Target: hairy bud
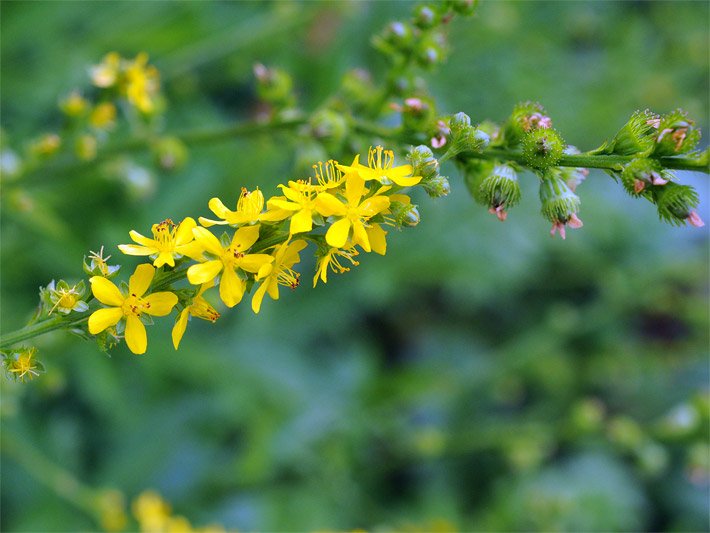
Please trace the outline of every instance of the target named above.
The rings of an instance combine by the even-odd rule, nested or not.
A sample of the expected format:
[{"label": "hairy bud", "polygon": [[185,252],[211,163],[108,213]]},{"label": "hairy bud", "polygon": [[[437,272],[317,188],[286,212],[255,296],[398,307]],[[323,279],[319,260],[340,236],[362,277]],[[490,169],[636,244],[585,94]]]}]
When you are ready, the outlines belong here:
[{"label": "hairy bud", "polygon": [[675,225],[681,225],[688,223],[697,227],[701,227],[705,224],[700,218],[695,210],[699,203],[697,192],[690,186],[669,182],[666,186],[654,189],[653,196],[657,206],[659,217],[666,222]]},{"label": "hairy bud", "polygon": [[577,216],[581,202],[579,198],[567,185],[564,180],[560,177],[558,172],[554,171],[547,173],[541,181],[540,186],[539,193],[541,204],[541,211],[544,217],[552,222],[551,236],[559,231],[561,237],[565,239],[565,225],[574,228],[578,228],[582,226],[582,222]]},{"label": "hairy bud", "polygon": [[522,149],[526,162],[530,167],[542,170],[553,166],[560,160],[565,148],[565,144],[560,135],[554,129],[536,129],[526,134],[522,143]]},{"label": "hairy bud", "polygon": [[696,129],[693,121],[688,118],[685,111],[679,109],[661,117],[655,141],[655,146],[653,150],[653,155],[658,156],[671,156],[686,153],[694,149],[699,142],[701,137],[700,130]]}]

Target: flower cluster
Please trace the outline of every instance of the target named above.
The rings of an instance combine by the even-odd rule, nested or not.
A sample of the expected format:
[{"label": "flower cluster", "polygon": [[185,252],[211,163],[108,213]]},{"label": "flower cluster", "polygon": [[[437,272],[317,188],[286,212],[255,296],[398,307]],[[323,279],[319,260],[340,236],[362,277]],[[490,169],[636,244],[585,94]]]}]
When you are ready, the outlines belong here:
[{"label": "flower cluster", "polygon": [[[319,280],[327,283],[328,272],[342,273],[358,263],[354,258],[362,252],[385,255],[387,247],[387,227],[414,226],[419,220],[418,210],[402,189],[424,183],[411,164],[395,165],[394,152],[378,147],[369,149],[367,164],[362,164],[358,154],[349,166],[332,160],[314,165],[314,177],[279,184],[280,194],[265,199],[261,190],[242,189],[233,211],[218,198],[212,198],[207,205],[216,218],[186,218],[177,224],[169,219],[152,225],[152,238],[135,231],[128,233],[135,243],[118,245],[123,254],[149,257],[151,264],[139,264],[127,285],[118,286],[108,279],[112,273],[101,254],[93,254],[90,281],[93,297],[105,306],[92,312],[88,320],[88,332],[93,335],[123,336],[132,353],[141,354],[147,350],[146,324],[150,324],[152,316],[164,316],[178,310],[172,334],[173,344],[177,350],[191,316],[215,322],[221,314],[207,300],[206,293],[215,287],[224,306],[231,308],[241,303],[245,295],[253,290],[251,306],[254,313],[259,313],[265,295],[278,300],[280,285],[294,289],[300,285],[300,273],[293,269],[301,260],[300,253],[311,243],[315,246],[316,272],[313,278],[314,288]],[[61,312],[79,304],[69,298],[68,285],[62,294],[50,299]],[[173,284],[185,278],[190,287],[175,289]],[[219,236],[210,229],[220,225],[228,230]],[[428,171],[426,183],[439,176]],[[81,296],[77,285],[75,299]]]},{"label": "flower cluster", "polygon": [[[580,228],[583,224],[578,215],[581,202],[575,190],[586,178],[589,170],[568,165],[562,166],[564,157],[610,155],[623,157],[628,163],[606,170],[621,182],[627,192],[633,196],[646,198],[656,205],[661,219],[672,224],[689,224],[699,227],[705,225],[697,214],[698,196],[692,187],[677,184],[673,173],[664,167],[661,160],[690,153],[697,145],[701,134],[684,112],[678,110],[663,116],[648,111],[636,112],[614,137],[595,150],[582,155],[574,146],[566,145],[559,133],[553,127],[552,120],[539,103],[525,102],[517,105],[504,125],[500,127],[492,123],[482,123],[475,129],[488,136],[489,153],[482,154],[480,145],[457,150],[455,162],[462,168],[469,191],[475,200],[484,206],[501,221],[506,220],[509,209],[519,202],[521,195],[517,174],[523,168],[529,169],[539,177],[539,193],[542,215],[552,223],[551,235],[558,233],[564,240],[567,228]],[[462,123],[458,114],[448,122],[452,125]],[[703,155],[691,154],[694,160],[700,161]],[[437,140],[435,148],[447,143]],[[446,134],[455,131],[453,125]]]}]

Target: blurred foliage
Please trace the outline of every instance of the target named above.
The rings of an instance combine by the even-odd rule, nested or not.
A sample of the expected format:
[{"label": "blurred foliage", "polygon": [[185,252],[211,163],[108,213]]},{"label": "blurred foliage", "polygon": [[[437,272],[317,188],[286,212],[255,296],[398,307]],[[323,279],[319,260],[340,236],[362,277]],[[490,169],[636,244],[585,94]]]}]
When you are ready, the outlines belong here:
[{"label": "blurred foliage", "polygon": [[[594,171],[580,189],[585,226],[566,241],[551,240],[537,206],[534,180],[523,175],[523,201],[504,225],[475,205],[452,174],[452,195],[437,201],[418,197],[423,222],[416,229],[392,236],[387,257],[369,257],[357,268],[315,289],[305,286],[265,305],[258,317],[243,307],[214,324],[194,324],[176,353],[169,344],[168,324],[157,324],[148,355],[136,358],[122,347],[109,359],[93,345],[59,333],[37,340],[48,373],[30,384],[3,383],[2,531],[94,530],[98,525],[20,464],[6,435],[67,469],[91,487],[120,489],[129,499],[152,487],[194,524],[221,523],[230,530],[281,530],[707,530],[709,486],[708,231],[662,226],[651,207],[621,196],[606,175]],[[385,66],[367,40],[389,20],[407,17],[413,5],[403,2],[13,2],[0,2],[1,113],[5,144],[16,148],[59,125],[57,101],[76,87],[87,87],[87,68],[112,49],[131,57],[143,49],[160,70],[168,103],[167,128],[178,131],[222,125],[259,113],[251,66],[257,61],[289,71],[305,109],[314,109],[335,90],[343,73],[356,66],[382,77]],[[649,107],[664,112],[682,105],[708,134],[708,4],[700,2],[501,2],[483,2],[476,17],[451,23],[451,59],[428,78],[442,110],[501,120],[519,100],[540,99],[570,142],[587,150],[613,134],[635,109]],[[138,182],[116,180],[106,167],[33,178],[24,194],[2,199],[1,313],[4,332],[19,326],[31,315],[39,286],[80,272],[82,256],[104,244],[113,255],[131,228],[142,232],[163,218],[206,215],[209,197],[235,198],[242,185],[272,192],[275,184],[290,177],[301,140],[283,133],[236,139],[190,150],[187,165],[171,173],[144,169]],[[701,217],[709,220],[707,176],[684,175],[701,193]],[[152,169],[147,155],[135,154],[133,165]],[[120,259],[132,271],[132,258]]]}]

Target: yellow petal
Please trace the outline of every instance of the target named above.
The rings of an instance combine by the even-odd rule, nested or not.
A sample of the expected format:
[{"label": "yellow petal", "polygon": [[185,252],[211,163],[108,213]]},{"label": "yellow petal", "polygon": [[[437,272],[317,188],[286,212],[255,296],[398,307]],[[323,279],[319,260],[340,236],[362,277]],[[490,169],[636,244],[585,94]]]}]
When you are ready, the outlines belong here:
[{"label": "yellow petal", "polygon": [[173,254],[170,252],[160,252],[157,258],[154,260],[153,265],[158,268],[166,264],[174,268],[175,264]]},{"label": "yellow petal", "polygon": [[171,334],[174,347],[177,351],[181,340],[186,330],[188,320],[189,316],[189,311],[186,307],[178,316],[177,318]]},{"label": "yellow petal", "polygon": [[206,217],[199,217],[199,222],[202,226],[206,227],[210,227],[214,225],[223,225],[228,224],[228,222],[223,220],[217,221],[205,218]]},{"label": "yellow petal", "polygon": [[144,246],[149,247],[155,247],[155,240],[148,238],[137,232],[133,230],[129,231],[129,235],[133,241]]},{"label": "yellow petal", "polygon": [[176,232],[175,241],[176,246],[184,245],[194,240],[194,236],[192,230],[197,225],[194,219],[190,217],[186,217],[179,225]]},{"label": "yellow petal", "polygon": [[258,239],[260,226],[258,224],[253,226],[240,227],[235,233],[231,243],[232,247],[243,252],[249,249]]},{"label": "yellow petal", "polygon": [[99,333],[109,327],[116,325],[124,315],[122,309],[119,307],[112,307],[110,308],[105,308],[97,310],[89,317],[88,324],[89,332],[94,335]]},{"label": "yellow petal", "polygon": [[228,268],[223,272],[219,289],[220,296],[223,302],[230,308],[235,306],[241,301],[245,288],[245,281],[240,279],[232,269]]},{"label": "yellow petal", "polygon": [[187,271],[187,277],[190,283],[196,285],[201,285],[214,279],[223,268],[223,264],[221,260],[211,260],[206,262],[190,266]]},{"label": "yellow petal", "polygon": [[145,327],[138,317],[129,314],[126,318],[125,340],[128,347],[134,354],[144,354],[147,348],[147,336]]},{"label": "yellow petal", "polygon": [[317,197],[315,203],[317,211],[322,215],[326,217],[333,215],[344,216],[347,211],[347,207],[333,195],[329,193],[320,193]]},{"label": "yellow petal", "polygon": [[229,215],[235,213],[228,209],[219,198],[215,197],[209,200],[208,205],[209,209],[218,217],[222,219],[227,219]]},{"label": "yellow petal", "polygon": [[391,181],[398,185],[403,187],[407,187],[412,186],[417,184],[421,181],[422,177],[420,176],[408,177],[404,177],[392,176],[388,175]]},{"label": "yellow petal", "polygon": [[124,245],[118,245],[119,250],[123,253],[127,255],[138,256],[148,256],[159,252],[156,247],[147,247],[140,245],[126,244]]},{"label": "yellow petal", "polygon": [[92,292],[98,301],[106,305],[122,307],[124,298],[117,286],[107,279],[101,276],[93,276],[90,280]]},{"label": "yellow petal", "polygon": [[144,298],[144,302],[150,306],[145,312],[154,316],[164,316],[169,314],[177,303],[178,297],[172,292],[165,291],[150,294]]},{"label": "yellow petal", "polygon": [[199,261],[199,260],[203,259],[203,249],[200,243],[196,241],[193,241],[186,244],[179,245],[175,247],[175,252],[182,255]]},{"label": "yellow petal", "polygon": [[255,314],[259,313],[262,301],[266,291],[269,280],[267,279],[262,283],[255,292],[252,298],[252,309]]},{"label": "yellow petal", "polygon": [[366,229],[370,244],[373,251],[381,255],[385,255],[386,251],[386,237],[387,232],[383,230],[381,226],[377,224],[374,224]]},{"label": "yellow petal", "polygon": [[346,181],[346,185],[345,196],[348,202],[352,206],[357,206],[365,191],[365,181],[356,174],[351,174]]},{"label": "yellow petal", "polygon": [[347,240],[351,225],[349,218],[342,218],[333,224],[328,230],[326,234],[326,240],[329,245],[336,248],[340,248],[344,246]]},{"label": "yellow petal", "polygon": [[361,221],[356,221],[352,223],[353,231],[353,242],[360,245],[366,252],[371,252],[371,248],[368,236],[363,225]]},{"label": "yellow petal", "polygon": [[210,231],[205,228],[200,227],[196,227],[192,230],[196,241],[208,252],[220,257],[223,254],[224,250],[220,242]]},{"label": "yellow petal", "polygon": [[358,208],[358,212],[361,216],[369,218],[387,209],[390,204],[389,198],[385,196],[374,196],[364,201]]},{"label": "yellow petal", "polygon": [[147,291],[153,278],[155,273],[155,269],[152,265],[146,264],[138,265],[134,273],[129,279],[129,289],[130,293],[140,297]]},{"label": "yellow petal", "polygon": [[302,209],[293,215],[291,219],[289,232],[292,234],[311,231],[312,227],[312,214],[311,210],[306,209]]},{"label": "yellow petal", "polygon": [[268,254],[250,254],[245,256],[239,261],[238,266],[243,270],[253,273],[257,273],[264,264],[274,262],[274,257]]}]

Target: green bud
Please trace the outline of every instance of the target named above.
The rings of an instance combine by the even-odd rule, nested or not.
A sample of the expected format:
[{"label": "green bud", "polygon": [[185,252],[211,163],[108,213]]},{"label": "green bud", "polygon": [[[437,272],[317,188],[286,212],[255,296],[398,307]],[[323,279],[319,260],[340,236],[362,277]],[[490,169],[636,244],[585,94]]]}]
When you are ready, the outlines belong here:
[{"label": "green bud", "polygon": [[705,226],[703,222],[694,210],[699,204],[699,199],[696,191],[690,186],[678,184],[674,182],[670,182],[662,187],[657,187],[653,189],[653,199],[657,205],[659,217],[664,221],[674,225],[682,225],[687,222],[696,227],[700,227]]},{"label": "green bud", "polygon": [[448,195],[450,191],[450,185],[447,177],[439,175],[431,179],[426,182],[422,181],[421,184],[426,192],[431,197],[436,198]]},{"label": "green bud", "polygon": [[489,212],[496,215],[503,222],[507,216],[506,210],[514,206],[520,201],[521,191],[516,172],[511,166],[504,164],[494,166],[491,173],[484,177],[479,186],[481,191],[481,196],[484,200],[484,204],[489,208]]},{"label": "green bud", "polygon": [[451,6],[455,13],[465,16],[470,16],[474,14],[478,5],[478,0],[450,0]]},{"label": "green bud", "polygon": [[293,86],[293,81],[290,75],[281,69],[275,68],[268,68],[261,64],[256,63],[253,68],[257,83],[257,94],[260,99],[277,107],[285,107],[293,104],[295,98],[292,92]]},{"label": "green bud", "polygon": [[575,229],[582,226],[582,222],[577,216],[581,202],[578,196],[572,191],[561,177],[558,171],[553,171],[547,173],[540,182],[539,194],[541,203],[541,211],[544,217],[554,224],[551,231],[552,236],[558,231],[563,239],[566,237],[565,232],[565,225]]},{"label": "green bud", "polygon": [[440,21],[440,17],[439,13],[426,4],[415,7],[413,21],[414,25],[421,29],[427,29],[437,25]]},{"label": "green bud", "polygon": [[631,418],[624,416],[618,416],[610,421],[608,428],[608,432],[610,440],[623,448],[630,450],[638,449],[646,437],[641,427]]},{"label": "green bud", "polygon": [[633,155],[638,154],[642,156],[648,155],[653,149],[660,122],[660,116],[648,110],[643,111],[636,111],[625,125],[620,129],[612,140],[605,143],[593,153],[627,155]]},{"label": "green bud", "polygon": [[544,109],[539,103],[533,102],[524,102],[516,105],[506,123],[504,130],[504,137],[506,144],[512,147],[520,143],[526,134],[539,129],[548,129],[552,127],[552,122],[549,116],[546,115]]},{"label": "green bud", "polygon": [[414,40],[414,33],[412,27],[406,23],[398,21],[393,21],[384,30],[382,37],[385,41],[399,51],[405,51],[410,49]]},{"label": "green bud", "polygon": [[389,211],[397,226],[405,226],[412,227],[418,225],[420,220],[420,216],[416,205],[397,201],[391,201]]},{"label": "green bud", "polygon": [[486,148],[490,141],[490,137],[483,131],[471,125],[467,127],[462,127],[456,131],[452,131],[450,140],[451,142],[445,156],[446,160],[460,153],[471,152],[479,152]]},{"label": "green bud", "polygon": [[560,159],[563,154],[565,148],[565,144],[560,135],[555,130],[551,129],[536,129],[526,134],[523,139],[522,146],[522,152],[528,166],[542,170],[554,166]]},{"label": "green bud", "polygon": [[471,127],[471,119],[466,113],[462,112],[458,112],[450,118],[449,122],[449,126],[453,134],[459,133],[464,130]]},{"label": "green bud", "polygon": [[434,102],[427,98],[411,97],[404,100],[404,104],[402,108],[402,115],[403,125],[406,130],[415,131],[419,131],[426,130],[433,123],[435,116]]},{"label": "green bud", "polygon": [[493,162],[474,159],[470,159],[466,161],[464,168],[464,182],[469,192],[475,201],[479,204],[487,206],[488,202],[481,187],[483,180],[492,172],[495,165]]},{"label": "green bud", "polygon": [[156,161],[160,167],[166,170],[175,170],[184,166],[188,158],[188,151],[186,145],[179,139],[175,137],[165,137],[158,140],[152,148]]},{"label": "green bud", "polygon": [[446,43],[443,37],[443,34],[437,34],[432,38],[421,42],[417,48],[416,58],[419,65],[424,68],[430,68],[440,63],[445,59],[447,50]]},{"label": "green bud", "polygon": [[406,158],[413,167],[412,176],[422,176],[422,182],[426,182],[438,176],[439,174],[439,163],[432,153],[431,149],[424,145],[419,145],[411,149]]},{"label": "green bud", "polygon": [[685,111],[679,109],[661,117],[659,125],[653,155],[658,156],[671,156],[686,153],[692,150],[696,147],[700,140],[701,135],[700,130],[696,129],[692,120],[688,119]]},{"label": "green bud", "polygon": [[328,151],[334,153],[339,152],[348,133],[348,127],[345,118],[342,114],[329,109],[321,109],[313,114],[310,121],[311,132],[314,138],[323,143]]},{"label": "green bud", "polygon": [[670,171],[664,169],[658,161],[644,158],[640,158],[634,160],[626,165],[621,174],[621,182],[627,192],[633,196],[650,196],[653,187],[664,186],[675,177]]}]

